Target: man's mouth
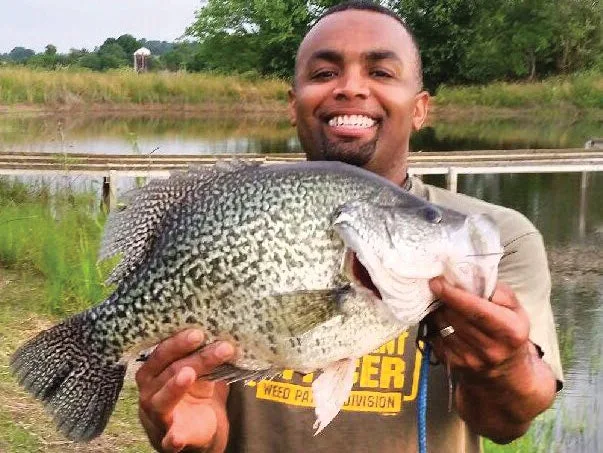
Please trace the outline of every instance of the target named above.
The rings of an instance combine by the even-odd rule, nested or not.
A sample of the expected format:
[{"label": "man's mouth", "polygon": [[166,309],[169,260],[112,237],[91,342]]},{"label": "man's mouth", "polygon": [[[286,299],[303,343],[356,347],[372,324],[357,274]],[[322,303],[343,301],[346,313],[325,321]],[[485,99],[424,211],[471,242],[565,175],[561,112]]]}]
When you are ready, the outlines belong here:
[{"label": "man's mouth", "polygon": [[330,133],[336,136],[344,138],[354,138],[371,137],[373,134],[379,121],[367,115],[355,114],[350,115],[343,114],[330,117],[327,121],[328,129]]}]

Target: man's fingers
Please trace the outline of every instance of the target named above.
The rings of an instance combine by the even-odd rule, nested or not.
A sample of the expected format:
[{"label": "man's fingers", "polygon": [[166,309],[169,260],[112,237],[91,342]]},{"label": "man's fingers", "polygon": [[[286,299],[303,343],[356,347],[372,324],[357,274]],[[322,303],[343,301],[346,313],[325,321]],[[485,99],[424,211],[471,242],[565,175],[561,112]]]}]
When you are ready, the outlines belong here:
[{"label": "man's fingers", "polygon": [[175,418],[169,430],[162,440],[162,450],[172,452],[178,452],[187,447],[207,448],[211,446],[214,441],[217,431],[218,422],[215,410],[210,405],[196,407],[194,413],[187,413]]},{"label": "man's fingers", "polygon": [[440,331],[448,326],[454,327],[454,333],[447,336],[444,341],[450,343],[455,337],[462,338],[465,342],[474,346],[481,350],[497,343],[492,335],[488,335],[482,330],[466,320],[463,316],[454,310],[444,306],[432,314],[432,322],[438,337],[441,337]]},{"label": "man's fingers", "polygon": [[162,418],[162,423],[171,424],[171,414],[174,408],[180,401],[197,378],[195,371],[189,367],[184,367],[179,372],[166,382],[166,383],[158,392],[154,394],[150,401],[150,405],[147,409],[155,416]]},{"label": "man's fingers", "polygon": [[225,341],[220,341],[209,345],[198,351],[178,361],[173,363],[169,366],[156,378],[157,382],[165,383],[175,375],[184,367],[191,367],[199,378],[210,373],[218,366],[234,358],[235,350],[233,345]]},{"label": "man's fingers", "polygon": [[151,380],[163,373],[166,368],[176,361],[188,355],[197,349],[200,348],[205,340],[205,335],[201,330],[193,329],[187,329],[161,342],[153,352],[137,373],[136,378],[139,386],[145,381]]},{"label": "man's fingers", "polygon": [[491,302],[478,296],[472,294],[463,289],[454,286],[448,282],[443,278],[438,277],[430,281],[430,286],[435,295],[448,307],[456,311],[479,329],[491,331],[498,330],[504,325],[513,325],[516,316],[515,311],[520,308],[518,303],[512,293],[508,293],[498,285]]}]

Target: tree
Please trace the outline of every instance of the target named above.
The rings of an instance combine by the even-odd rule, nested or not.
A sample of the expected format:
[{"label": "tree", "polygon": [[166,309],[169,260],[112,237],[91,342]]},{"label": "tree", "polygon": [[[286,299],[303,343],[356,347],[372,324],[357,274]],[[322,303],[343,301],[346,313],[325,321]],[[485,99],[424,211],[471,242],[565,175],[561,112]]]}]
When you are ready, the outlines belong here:
[{"label": "tree", "polygon": [[537,75],[546,73],[553,60],[554,43],[553,26],[553,9],[550,0],[503,0],[490,3],[480,11],[480,16],[475,29],[474,42],[468,49],[462,64],[462,70],[470,81],[485,82],[495,79],[509,78],[513,79],[522,78],[534,79]]},{"label": "tree", "polygon": [[48,44],[45,48],[45,52],[44,52],[46,55],[53,56],[57,54],[57,47],[52,44]]},{"label": "tree", "polygon": [[475,24],[486,0],[400,0],[394,7],[400,16],[404,18],[415,36],[420,49],[423,66],[424,85],[433,92],[441,83],[460,82],[465,80],[460,67],[463,56],[474,42],[474,32]]},{"label": "tree", "polygon": [[296,50],[310,23],[327,7],[339,2],[326,0],[316,1],[274,0],[208,0],[204,7],[196,12],[196,20],[187,30],[188,35],[198,38],[203,48],[199,55],[203,56],[206,67],[214,69],[245,71],[251,69],[264,74],[274,74],[282,76],[289,76],[293,73]]},{"label": "tree", "polygon": [[131,35],[129,34],[125,34],[120,36],[116,39],[116,43],[120,46],[129,57],[133,55],[135,51],[142,47],[142,44]]},{"label": "tree", "polygon": [[24,62],[31,57],[35,55],[35,51],[31,49],[26,48],[22,47],[15,47],[10,51],[8,55],[8,59],[14,62],[20,63]]},{"label": "tree", "polygon": [[556,38],[555,58],[556,68],[559,72],[567,73],[597,65],[603,58],[603,9],[598,1],[588,0],[555,0],[553,11],[553,33]]}]

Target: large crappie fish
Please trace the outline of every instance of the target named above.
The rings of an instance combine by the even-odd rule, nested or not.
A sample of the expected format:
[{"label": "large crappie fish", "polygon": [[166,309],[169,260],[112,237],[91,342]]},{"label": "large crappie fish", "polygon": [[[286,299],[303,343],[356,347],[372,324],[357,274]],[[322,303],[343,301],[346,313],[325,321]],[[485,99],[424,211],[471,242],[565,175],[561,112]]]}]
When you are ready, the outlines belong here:
[{"label": "large crappie fish", "polygon": [[101,247],[101,259],[120,253],[123,257],[108,279],[118,284],[115,292],[99,305],[70,318],[30,340],[13,355],[11,365],[21,384],[47,405],[59,430],[70,439],[84,442],[102,433],[120,393],[128,361],[139,351],[189,326],[199,326],[207,332],[209,340],[226,339],[237,345],[237,358],[205,378],[232,381],[272,377],[287,368],[304,373],[323,370],[312,386],[319,432],[336,416],[351,390],[356,359],[394,338],[437,306],[427,280],[440,274],[478,294],[488,294],[494,286],[501,247],[496,227],[487,216],[467,216],[430,204],[370,172],[338,162],[314,162],[289,165],[257,166],[238,162],[180,173],[166,180],[156,180],[132,195],[126,208],[109,217]]}]

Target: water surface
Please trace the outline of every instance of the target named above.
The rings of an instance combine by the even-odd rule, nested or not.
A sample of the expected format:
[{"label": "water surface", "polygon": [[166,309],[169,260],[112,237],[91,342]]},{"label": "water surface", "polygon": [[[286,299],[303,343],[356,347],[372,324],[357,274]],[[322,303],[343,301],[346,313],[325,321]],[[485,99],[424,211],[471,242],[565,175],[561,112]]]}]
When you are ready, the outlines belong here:
[{"label": "water surface", "polygon": [[[147,115],[143,113],[129,116],[101,115],[0,115],[0,151],[40,152],[59,153],[68,152],[118,154],[128,153],[149,154],[205,154],[226,153],[231,154],[254,153],[299,152],[300,148],[294,130],[284,116],[260,117],[256,116],[174,115],[167,116]],[[411,139],[411,148],[416,151],[537,148],[559,148],[582,147],[588,138],[602,134],[600,118],[556,116],[538,117],[498,118],[466,115],[458,118],[449,117],[433,120]]]}]

